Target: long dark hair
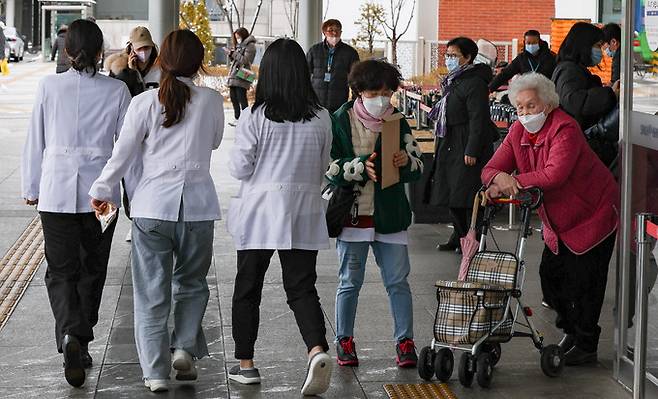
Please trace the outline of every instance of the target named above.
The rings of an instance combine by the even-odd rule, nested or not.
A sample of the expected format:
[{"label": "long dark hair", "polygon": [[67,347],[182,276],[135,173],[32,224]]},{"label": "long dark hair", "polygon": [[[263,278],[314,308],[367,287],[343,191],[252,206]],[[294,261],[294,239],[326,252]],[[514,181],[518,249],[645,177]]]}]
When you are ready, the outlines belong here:
[{"label": "long dark hair", "polygon": [[185,83],[180,81],[176,77],[193,77],[202,67],[204,55],[204,46],[198,37],[192,32],[188,30],[174,30],[166,36],[163,41],[158,61],[161,71],[160,87],[158,95],[160,103],[165,107],[164,113],[165,117],[163,127],[167,128],[175,125],[183,119],[186,106],[191,97],[191,90]]},{"label": "long dark hair", "polygon": [[232,37],[234,45],[236,48],[238,44],[235,38],[236,35],[240,36],[243,41],[247,39],[250,35],[249,31],[245,28],[241,27],[239,28],[233,32],[233,37]]},{"label": "long dark hair", "polygon": [[79,19],[74,21],[69,25],[65,40],[65,47],[66,53],[71,60],[72,68],[78,71],[84,71],[91,72],[94,76],[97,71],[97,58],[103,47],[103,34],[97,24],[85,19]]},{"label": "long dark hair", "polygon": [[604,35],[603,30],[589,23],[583,22],[578,22],[572,26],[564,40],[559,50],[557,60],[558,62],[565,61],[571,61],[586,66],[590,66],[593,46],[604,39]]},{"label": "long dark hair", "polygon": [[251,112],[256,111],[260,106],[264,106],[266,118],[276,122],[291,121],[289,122],[308,121],[315,117],[317,112],[321,107],[317,96],[311,85],[311,77],[304,52],[296,41],[282,38],[275,41],[268,47],[261,61],[259,69],[259,77],[256,89],[256,98]]}]

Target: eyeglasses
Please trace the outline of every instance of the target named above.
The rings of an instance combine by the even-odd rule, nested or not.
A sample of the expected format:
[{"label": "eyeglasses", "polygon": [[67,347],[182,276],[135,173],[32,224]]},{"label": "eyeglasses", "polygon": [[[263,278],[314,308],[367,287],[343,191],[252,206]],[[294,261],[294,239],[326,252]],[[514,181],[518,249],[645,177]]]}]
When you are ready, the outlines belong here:
[{"label": "eyeglasses", "polygon": [[446,55],[445,53],[445,58],[448,59],[458,59],[462,56],[459,54],[451,54],[447,53]]}]

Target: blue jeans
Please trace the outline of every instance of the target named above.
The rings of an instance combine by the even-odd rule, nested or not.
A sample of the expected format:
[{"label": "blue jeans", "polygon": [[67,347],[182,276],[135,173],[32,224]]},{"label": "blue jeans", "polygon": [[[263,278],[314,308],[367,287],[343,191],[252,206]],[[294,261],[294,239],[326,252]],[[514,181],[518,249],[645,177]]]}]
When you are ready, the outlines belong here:
[{"label": "blue jeans", "polygon": [[394,322],[394,336],[397,341],[407,338],[413,339],[413,322],[412,297],[407,279],[410,269],[407,245],[392,244],[377,242],[345,242],[337,239],[337,248],[340,262],[339,281],[336,297],[336,339],[353,336],[354,326],[359,293],[364,280],[365,270],[369,247],[372,247],[376,262],[380,269],[381,276],[389,298],[389,302]]},{"label": "blue jeans", "polygon": [[[182,349],[198,359],[208,355],[208,349],[202,327],[202,322],[209,296],[209,291],[206,278],[212,259],[214,221],[184,222],[181,214],[179,221],[175,222],[143,218],[133,218],[132,241],[132,280],[133,284],[135,339],[141,367],[145,378],[158,379],[168,379],[171,368],[171,349]],[[169,336],[168,323],[170,311],[173,306],[173,332]]]}]

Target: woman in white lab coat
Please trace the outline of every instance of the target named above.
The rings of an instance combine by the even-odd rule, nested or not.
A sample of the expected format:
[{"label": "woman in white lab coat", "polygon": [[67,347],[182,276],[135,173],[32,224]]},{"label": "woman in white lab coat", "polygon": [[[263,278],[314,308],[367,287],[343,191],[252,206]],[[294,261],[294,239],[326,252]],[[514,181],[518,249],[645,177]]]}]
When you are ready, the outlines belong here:
[{"label": "woman in white lab coat", "polygon": [[[38,88],[22,159],[22,194],[28,205],[37,205],[43,228],[47,266],[45,281],[55,321],[55,332],[58,351],[64,354],[65,377],[72,386],[81,386],[85,379],[85,368],[91,367],[92,360],[88,353],[88,344],[93,338],[93,328],[97,322],[115,222],[103,233],[90,205],[88,192],[93,182],[100,174],[110,156],[131,99],[129,91],[124,83],[97,73],[96,66],[102,52],[103,36],[96,23],[85,20],[76,20],[70,25],[65,44],[66,53],[73,66],[65,73],[44,77]],[[120,197],[119,184],[108,187],[108,198],[117,203]]]},{"label": "woman in white lab coat", "polygon": [[295,41],[288,39],[278,39],[268,47],[260,64],[255,104],[242,113],[238,122],[235,142],[230,161],[230,172],[233,177],[242,181],[239,197],[233,200],[230,207],[228,225],[237,249],[237,271],[232,304],[233,338],[235,342],[235,356],[241,363],[229,370],[229,379],[245,384],[260,383],[260,375],[253,362],[254,350],[259,324],[259,311],[264,277],[273,253],[277,250],[282,266],[283,282],[289,305],[294,314],[308,351],[308,369],[301,393],[311,395],[323,393],[328,387],[331,375],[332,363],[326,353],[328,349],[324,319],[315,285],[316,279],[316,263],[318,250],[328,248],[329,243],[323,201],[320,194],[324,173],[329,162],[332,139],[330,113],[321,107],[310,83],[310,75],[303,51]]},{"label": "woman in white lab coat", "polygon": [[[132,234],[132,276],[133,280],[135,340],[146,387],[155,392],[167,390],[172,364],[178,380],[197,380],[195,361],[209,354],[202,328],[202,322],[209,295],[206,277],[212,258],[214,220],[220,219],[220,207],[210,171],[211,150],[217,149],[222,139],[224,120],[222,96],[214,90],[195,86],[192,79],[202,67],[204,48],[198,37],[189,30],[175,30],[163,40],[159,61],[162,73],[160,88],[142,93],[133,99],[125,118],[125,122],[111,159],[89,192],[95,209],[100,213],[114,200],[110,191],[127,172],[132,162],[141,162],[143,169],[131,198]],[[167,325],[173,298],[174,332],[169,336]]]}]

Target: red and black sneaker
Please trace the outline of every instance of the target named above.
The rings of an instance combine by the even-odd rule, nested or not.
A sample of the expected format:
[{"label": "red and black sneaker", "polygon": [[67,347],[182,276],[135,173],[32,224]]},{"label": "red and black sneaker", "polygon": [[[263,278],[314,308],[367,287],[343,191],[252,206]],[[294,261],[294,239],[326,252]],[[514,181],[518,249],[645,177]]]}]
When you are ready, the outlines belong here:
[{"label": "red and black sneaker", "polygon": [[339,340],[336,345],[337,359],[338,365],[343,366],[358,366],[359,364],[354,342],[353,337],[344,337]]},{"label": "red and black sneaker", "polygon": [[396,361],[397,365],[401,368],[411,368],[416,367],[418,359],[416,354],[414,340],[406,338],[399,342],[396,346],[396,350],[397,354]]}]

